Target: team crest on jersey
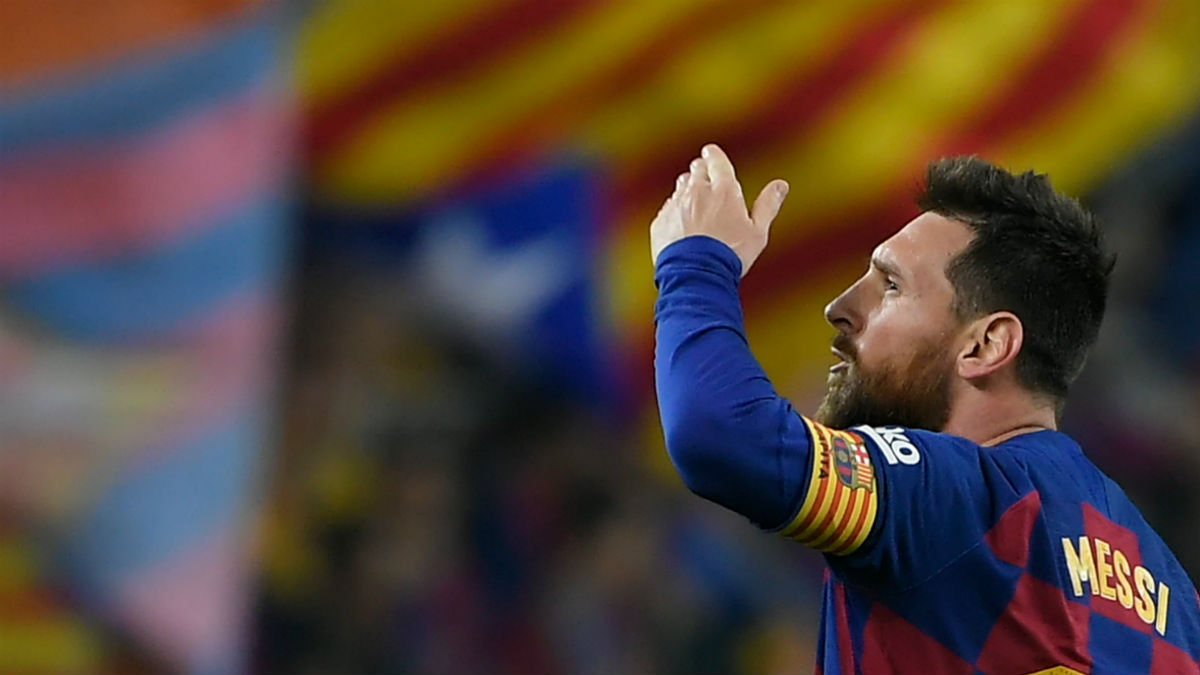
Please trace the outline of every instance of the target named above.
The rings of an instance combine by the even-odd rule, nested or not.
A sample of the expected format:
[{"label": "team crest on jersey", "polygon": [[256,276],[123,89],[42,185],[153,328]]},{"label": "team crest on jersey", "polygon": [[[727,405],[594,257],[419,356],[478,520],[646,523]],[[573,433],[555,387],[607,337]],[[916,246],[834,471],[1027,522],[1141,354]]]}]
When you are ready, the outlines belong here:
[{"label": "team crest on jersey", "polygon": [[870,492],[873,488],[873,470],[867,450],[864,444],[848,434],[835,434],[832,438],[832,446],[835,471],[840,482],[852,489],[863,488]]},{"label": "team crest on jersey", "polygon": [[791,522],[780,530],[782,535],[823,552],[835,555],[848,555],[861,547],[872,531],[879,506],[879,493],[875,486],[874,464],[863,437],[853,432],[831,429],[808,418],[803,418],[812,446],[809,479],[804,498]]}]

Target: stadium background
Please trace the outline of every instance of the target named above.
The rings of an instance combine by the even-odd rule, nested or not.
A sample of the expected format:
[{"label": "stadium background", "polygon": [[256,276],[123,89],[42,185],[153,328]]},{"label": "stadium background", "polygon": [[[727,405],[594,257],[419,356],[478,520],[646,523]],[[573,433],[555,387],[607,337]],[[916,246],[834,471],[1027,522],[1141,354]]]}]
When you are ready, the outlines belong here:
[{"label": "stadium background", "polygon": [[1016,169],[1037,168],[1099,211],[1120,258],[1106,329],[1068,410],[1067,429],[1127,488],[1195,577],[1200,571],[1200,545],[1193,535],[1200,470],[1200,283],[1200,6],[1190,0],[732,1],[460,0],[433,2],[0,1],[0,438],[0,670],[7,672],[735,672],[810,670],[821,560],[683,492],[662,453],[650,388],[653,291],[644,230],[676,174],[707,140],[727,148],[749,193],[776,175],[793,184],[769,248],[743,288],[752,345],[780,390],[806,409],[818,400],[828,362],[822,305],[861,271],[871,246],[906,221],[923,163],[940,154],[974,152]]}]

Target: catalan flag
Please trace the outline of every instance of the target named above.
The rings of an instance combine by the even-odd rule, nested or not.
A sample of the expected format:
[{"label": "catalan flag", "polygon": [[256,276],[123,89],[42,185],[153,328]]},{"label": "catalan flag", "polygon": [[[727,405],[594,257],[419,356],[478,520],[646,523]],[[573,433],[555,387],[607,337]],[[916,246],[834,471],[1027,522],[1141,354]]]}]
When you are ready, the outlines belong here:
[{"label": "catalan flag", "polygon": [[422,203],[501,183],[512,173],[581,157],[595,164],[607,214],[593,257],[600,263],[603,312],[637,391],[648,390],[652,285],[646,239],[646,225],[702,142],[717,142],[728,150],[749,193],[777,175],[793,185],[767,250],[741,289],[755,351],[775,381],[801,395],[822,379],[828,334],[820,313],[825,302],[862,270],[869,249],[916,212],[910,198],[926,161],[944,154],[978,153],[1014,169],[1038,168],[1069,193],[1083,194],[1133,154],[1195,113],[1200,102],[1200,5],[1182,0],[871,0],[788,2],[777,0],[609,0],[457,0],[439,3],[329,3],[317,6],[300,29],[298,71],[306,122],[305,141],[314,187],[325,202],[355,207]]}]

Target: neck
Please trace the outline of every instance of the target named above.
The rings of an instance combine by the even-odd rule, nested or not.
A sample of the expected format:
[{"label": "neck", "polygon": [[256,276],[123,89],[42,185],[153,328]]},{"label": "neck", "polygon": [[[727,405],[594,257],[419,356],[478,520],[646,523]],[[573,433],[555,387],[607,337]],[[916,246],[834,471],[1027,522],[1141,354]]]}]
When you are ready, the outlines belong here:
[{"label": "neck", "polygon": [[1021,434],[1050,429],[1057,429],[1057,418],[1053,404],[1034,400],[1024,392],[1012,392],[1006,395],[972,389],[962,393],[951,407],[951,414],[942,432],[968,438],[981,446],[994,446]]}]

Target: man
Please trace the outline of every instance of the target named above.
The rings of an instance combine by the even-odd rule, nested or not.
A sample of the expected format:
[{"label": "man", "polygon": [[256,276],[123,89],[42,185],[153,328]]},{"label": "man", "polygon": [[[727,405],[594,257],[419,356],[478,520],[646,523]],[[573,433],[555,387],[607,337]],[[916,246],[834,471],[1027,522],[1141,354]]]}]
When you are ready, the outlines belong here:
[{"label": "man", "polygon": [[1033,172],[1015,176],[976,158],[951,158],[930,164],[919,216],[875,249],[867,273],[825,308],[836,331],[827,395],[813,419],[799,415],[775,391],[746,345],[737,286],[762,251],[788,187],[782,180],[767,184],[748,214],[730,159],[715,145],[707,145],[652,222],[650,233],[659,297],[656,307],[656,384],[669,455],[689,489],[744,515],[759,525],[822,551],[828,564],[817,659],[823,673],[1200,673],[1200,609],[1195,589],[1178,562],[1121,490],[1088,461],[1070,438],[1055,429],[1069,385],[1080,371],[1101,323],[1112,264],[1091,215]]}]

